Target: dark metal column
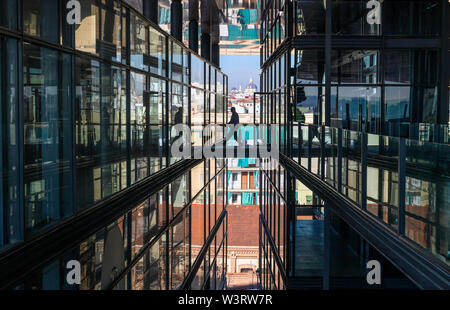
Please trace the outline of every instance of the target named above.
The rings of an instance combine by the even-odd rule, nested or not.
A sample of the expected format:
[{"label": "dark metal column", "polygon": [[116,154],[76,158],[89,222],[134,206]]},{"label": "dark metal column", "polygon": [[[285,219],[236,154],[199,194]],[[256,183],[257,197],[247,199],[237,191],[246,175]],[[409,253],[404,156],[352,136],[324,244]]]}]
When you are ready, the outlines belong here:
[{"label": "dark metal column", "polygon": [[158,0],[143,0],[143,15],[152,21],[156,24],[158,24]]},{"label": "dark metal column", "polygon": [[328,204],[325,204],[324,209],[324,246],[323,251],[324,249],[323,271],[323,289],[325,290],[329,290],[330,288],[330,236],[331,238],[330,229],[330,210]]},{"label": "dark metal column", "polygon": [[406,144],[404,138],[400,138],[399,141],[398,165],[398,232],[401,236],[405,234],[405,207],[406,175]]},{"label": "dark metal column", "polygon": [[361,133],[361,189],[361,206],[362,210],[366,210],[367,206],[367,149],[368,137],[366,132],[365,131]]},{"label": "dark metal column", "polygon": [[331,41],[332,23],[332,9],[331,4],[332,6],[331,0],[326,0],[326,25],[325,48],[325,78],[326,76],[325,85],[325,106],[321,112],[325,114],[321,117],[323,118],[318,121],[321,125],[323,121],[325,126],[330,126],[330,115],[331,111],[330,107],[331,101],[331,51],[332,45]]},{"label": "dark metal column", "polygon": [[209,34],[202,31],[201,42],[201,56],[207,60],[210,61],[211,59],[211,39]]},{"label": "dark metal column", "polygon": [[294,3],[291,1],[287,1],[285,5],[287,6],[287,10],[286,23],[287,21],[286,33],[288,38],[294,37],[295,34],[293,32],[294,27],[291,26],[294,25]]},{"label": "dark metal column", "polygon": [[448,28],[450,24],[449,20],[449,16],[450,4],[447,0],[441,0],[442,8],[442,24],[441,28],[442,32],[441,36],[442,40],[441,55],[441,72],[440,97],[437,124],[448,124],[449,120],[449,92],[448,87],[450,83],[449,77],[450,73],[448,68],[450,67],[449,51],[449,30]]},{"label": "dark metal column", "polygon": [[217,66],[219,69],[220,67],[220,50],[219,43],[213,43],[211,47],[212,53],[211,58],[211,62]]},{"label": "dark metal column", "polygon": [[189,48],[198,53],[198,46],[199,30],[198,32],[199,24],[199,0],[189,0]]},{"label": "dark metal column", "polygon": [[338,188],[337,188],[339,193],[342,193],[342,152],[343,136],[343,132],[342,128],[338,128],[338,138],[337,147],[338,169],[337,177],[338,179]]},{"label": "dark metal column", "polygon": [[177,40],[182,41],[182,30],[183,16],[183,12],[181,0],[172,0],[171,7],[171,35],[174,36]]}]

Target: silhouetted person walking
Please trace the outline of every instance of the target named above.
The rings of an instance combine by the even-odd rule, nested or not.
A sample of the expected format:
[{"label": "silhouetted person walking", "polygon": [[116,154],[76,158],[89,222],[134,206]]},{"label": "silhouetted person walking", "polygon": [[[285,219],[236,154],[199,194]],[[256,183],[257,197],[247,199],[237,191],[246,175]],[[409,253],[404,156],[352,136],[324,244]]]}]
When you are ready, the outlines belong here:
[{"label": "silhouetted person walking", "polygon": [[[184,123],[183,122],[183,107],[179,107],[179,108],[174,117],[174,121],[175,125]],[[181,131],[180,131],[177,136],[172,139],[172,144],[183,136],[183,132]],[[180,149],[181,152],[183,146],[181,144]]]},{"label": "silhouetted person walking", "polygon": [[[231,114],[232,112],[231,118],[228,124],[233,124],[235,126],[239,124],[239,116],[237,112],[236,111],[235,107],[231,107]],[[236,130],[234,133],[234,138],[237,143],[238,141],[238,135]]]}]

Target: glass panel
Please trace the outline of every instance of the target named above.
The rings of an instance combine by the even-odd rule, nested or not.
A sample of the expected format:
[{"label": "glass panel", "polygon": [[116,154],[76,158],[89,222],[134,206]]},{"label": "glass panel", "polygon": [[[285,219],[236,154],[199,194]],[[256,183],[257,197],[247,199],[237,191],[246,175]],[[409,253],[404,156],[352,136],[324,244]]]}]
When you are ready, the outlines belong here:
[{"label": "glass panel", "polygon": [[19,1],[15,0],[4,0],[0,2],[0,26],[12,29],[17,29],[18,27],[18,12]]},{"label": "glass panel", "polygon": [[374,84],[378,82],[379,78],[378,70],[379,72],[379,52],[374,50],[332,50],[332,60],[331,69],[332,83],[336,83],[338,82],[343,84],[352,83]]},{"label": "glass panel", "polygon": [[59,12],[59,0],[36,0],[34,1],[22,1],[23,5],[23,20],[24,32],[30,35],[37,36],[45,40],[57,43],[59,43],[59,24],[58,20]]},{"label": "glass panel", "polygon": [[318,120],[318,115],[319,109],[322,105],[324,101],[324,94],[325,90],[324,87],[308,86],[298,86],[296,92],[296,96],[297,100],[296,105],[296,121],[307,124],[317,124]]},{"label": "glass panel", "polygon": [[80,0],[81,10],[81,24],[75,26],[75,45],[76,49],[93,54],[97,54],[97,41],[100,37],[99,32],[99,10],[95,3],[97,1],[89,0]]},{"label": "glass panel", "polygon": [[305,1],[295,1],[296,34],[300,35],[308,35],[325,34],[325,9],[324,5],[322,1]]},{"label": "glass panel", "polygon": [[188,245],[189,223],[188,218],[186,218],[186,212],[176,223],[171,230],[172,235],[171,254],[171,289],[178,289],[183,282],[188,270],[185,268],[188,266],[186,261],[190,260],[189,259],[189,249]]},{"label": "glass panel", "polygon": [[324,50],[297,50],[297,57],[295,65],[296,69],[296,84],[321,84],[325,82],[325,67]]},{"label": "glass panel", "polygon": [[333,34],[344,35],[381,35],[381,24],[382,6],[379,1],[373,1],[373,4],[365,0],[353,0],[351,1],[346,0],[342,1],[333,1],[332,6],[332,22],[333,20],[332,30]]},{"label": "glass panel", "polygon": [[18,42],[13,39],[7,39],[0,36],[0,70],[0,143],[3,147],[0,156],[0,248],[6,245],[15,243],[23,239],[23,224],[22,213],[19,207],[18,200],[18,173],[19,169],[18,122],[18,106],[19,76],[18,71],[19,55]]},{"label": "glass panel", "polygon": [[406,51],[396,50],[386,51],[383,52],[385,83],[388,84],[409,84],[411,81],[411,73],[410,52]]},{"label": "glass panel", "polygon": [[[428,249],[449,264],[450,260],[448,253],[450,244],[447,237],[450,232],[450,226],[449,221],[445,220],[446,214],[450,213],[450,183],[449,179],[450,175],[450,149],[448,145],[410,140],[406,140],[406,183],[405,204],[406,208],[405,231],[406,236],[423,247]],[[419,169],[433,173],[416,173],[412,167],[419,167]]]},{"label": "glass panel", "polygon": [[170,213],[172,218],[176,216],[185,206],[187,204],[189,191],[187,181],[187,176],[183,175],[171,183],[170,189],[171,199],[170,201],[171,205],[171,209]]},{"label": "glass panel", "polygon": [[24,66],[23,71],[24,81],[24,203],[26,214],[26,230],[33,232],[57,221],[62,218],[73,214],[72,184],[72,175],[70,171],[72,159],[72,134],[71,107],[71,78],[72,57],[47,48],[42,48],[26,43],[24,47]]},{"label": "glass panel", "polygon": [[191,55],[191,85],[199,88],[204,89],[204,64],[199,58],[192,54]]},{"label": "glass panel", "polygon": [[156,30],[150,26],[150,72],[161,76],[165,76],[165,72],[166,50],[166,37]]},{"label": "glass panel", "polygon": [[183,51],[182,47],[177,44],[173,43],[172,44],[172,57],[171,72],[171,77],[172,79],[177,81],[182,82],[183,74]]},{"label": "glass panel", "polygon": [[431,1],[424,0],[408,1],[397,1],[391,0],[389,1],[384,1],[382,5],[382,15],[383,31],[385,35],[436,35],[440,34],[441,18],[435,18],[441,16],[441,1],[437,0]]},{"label": "glass panel", "polygon": [[103,0],[103,4],[101,10],[101,18],[102,22],[101,33],[101,37],[99,42],[97,42],[97,47],[99,51],[100,56],[105,59],[120,62],[122,54],[121,50],[122,44],[121,13],[121,8],[118,2],[113,0]]},{"label": "glass panel", "polygon": [[144,70],[148,70],[149,68],[148,45],[148,28],[142,19],[140,18],[132,12],[130,15],[130,63],[133,67]]}]

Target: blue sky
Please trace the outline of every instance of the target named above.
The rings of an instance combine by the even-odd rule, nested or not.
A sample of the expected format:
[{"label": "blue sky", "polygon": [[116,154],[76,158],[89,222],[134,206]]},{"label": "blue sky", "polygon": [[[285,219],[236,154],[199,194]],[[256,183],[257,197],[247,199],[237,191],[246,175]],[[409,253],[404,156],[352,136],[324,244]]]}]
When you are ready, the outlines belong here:
[{"label": "blue sky", "polygon": [[257,86],[259,92],[260,57],[259,55],[221,55],[220,60],[221,71],[229,76],[229,90],[235,87],[239,89],[239,85],[241,85],[243,91],[248,84],[250,78],[253,78],[254,82]]}]

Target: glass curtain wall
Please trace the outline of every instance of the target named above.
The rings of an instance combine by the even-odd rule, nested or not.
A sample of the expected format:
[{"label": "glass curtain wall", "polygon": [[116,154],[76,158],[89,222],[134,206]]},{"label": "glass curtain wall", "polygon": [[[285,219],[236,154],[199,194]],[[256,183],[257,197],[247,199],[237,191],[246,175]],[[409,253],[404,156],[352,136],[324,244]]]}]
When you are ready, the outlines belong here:
[{"label": "glass curtain wall", "polygon": [[202,127],[210,123],[224,124],[226,105],[227,76],[166,34],[125,2],[112,0],[81,0],[81,24],[69,25],[66,20],[66,0],[46,1],[1,1],[0,6],[0,102],[0,139],[3,149],[0,155],[0,224],[0,251],[31,238],[38,232],[46,231],[64,219],[70,218],[99,202],[172,165],[182,158],[171,156],[171,146],[178,137],[171,127],[177,124],[192,125],[195,145],[203,145]]},{"label": "glass curtain wall", "polygon": [[[446,9],[447,1],[377,1],[380,7],[367,8],[367,1],[288,1],[278,0],[263,3],[261,26],[261,84],[263,93],[261,103],[261,124],[279,124],[280,152],[326,182],[395,232],[404,235],[448,264],[448,224],[441,221],[448,208],[448,161],[441,159],[448,157],[449,130],[448,67],[445,60],[449,53],[441,48],[449,39],[442,36],[448,21],[443,20],[442,10]],[[323,201],[303,185],[286,179],[288,197],[283,197],[277,170],[283,166],[266,161],[263,166],[262,198],[261,243],[261,282],[265,288],[282,287],[276,269],[283,267],[274,232],[278,232],[276,218],[281,209],[283,198],[301,205],[298,209],[302,215],[307,204],[316,209],[315,220],[323,221]],[[302,222],[305,218],[296,213],[288,215],[287,231],[294,240],[297,233],[292,231],[292,227],[305,229]],[[285,267],[291,277],[298,271],[296,245],[291,249],[290,264]],[[344,227],[337,215],[330,215],[335,227]],[[357,252],[362,250],[357,246],[352,231],[349,244]],[[340,267],[336,265],[330,271],[330,277],[336,276]],[[347,274],[361,277],[360,270],[354,269]],[[401,166],[406,165],[405,175],[399,173]],[[327,9],[331,23],[326,27]],[[337,229],[338,235],[345,231]],[[280,30],[285,28],[287,36]],[[345,253],[334,253],[343,257]]]},{"label": "glass curtain wall", "polygon": [[[187,275],[191,272],[197,253],[204,245],[204,239],[197,239],[199,231],[208,238],[208,232],[204,229],[209,226],[208,217],[202,216],[204,212],[216,213],[212,224],[219,226],[214,240],[208,249],[208,253],[191,289],[223,289],[226,269],[225,251],[227,236],[227,226],[226,217],[216,222],[225,210],[223,203],[224,199],[223,187],[226,168],[217,169],[217,173],[206,179],[206,185],[201,185],[200,192],[206,192],[211,184],[219,184],[216,203],[189,197],[193,189],[199,186],[194,176],[200,169],[204,169],[206,161],[183,174],[167,186],[138,203],[128,212],[63,254],[34,273],[16,288],[21,289],[92,290],[108,289],[133,290],[160,290],[179,289]],[[72,260],[79,260],[81,267],[81,284],[69,286],[65,280],[67,274],[66,264]],[[195,212],[202,209],[201,213]]]}]

